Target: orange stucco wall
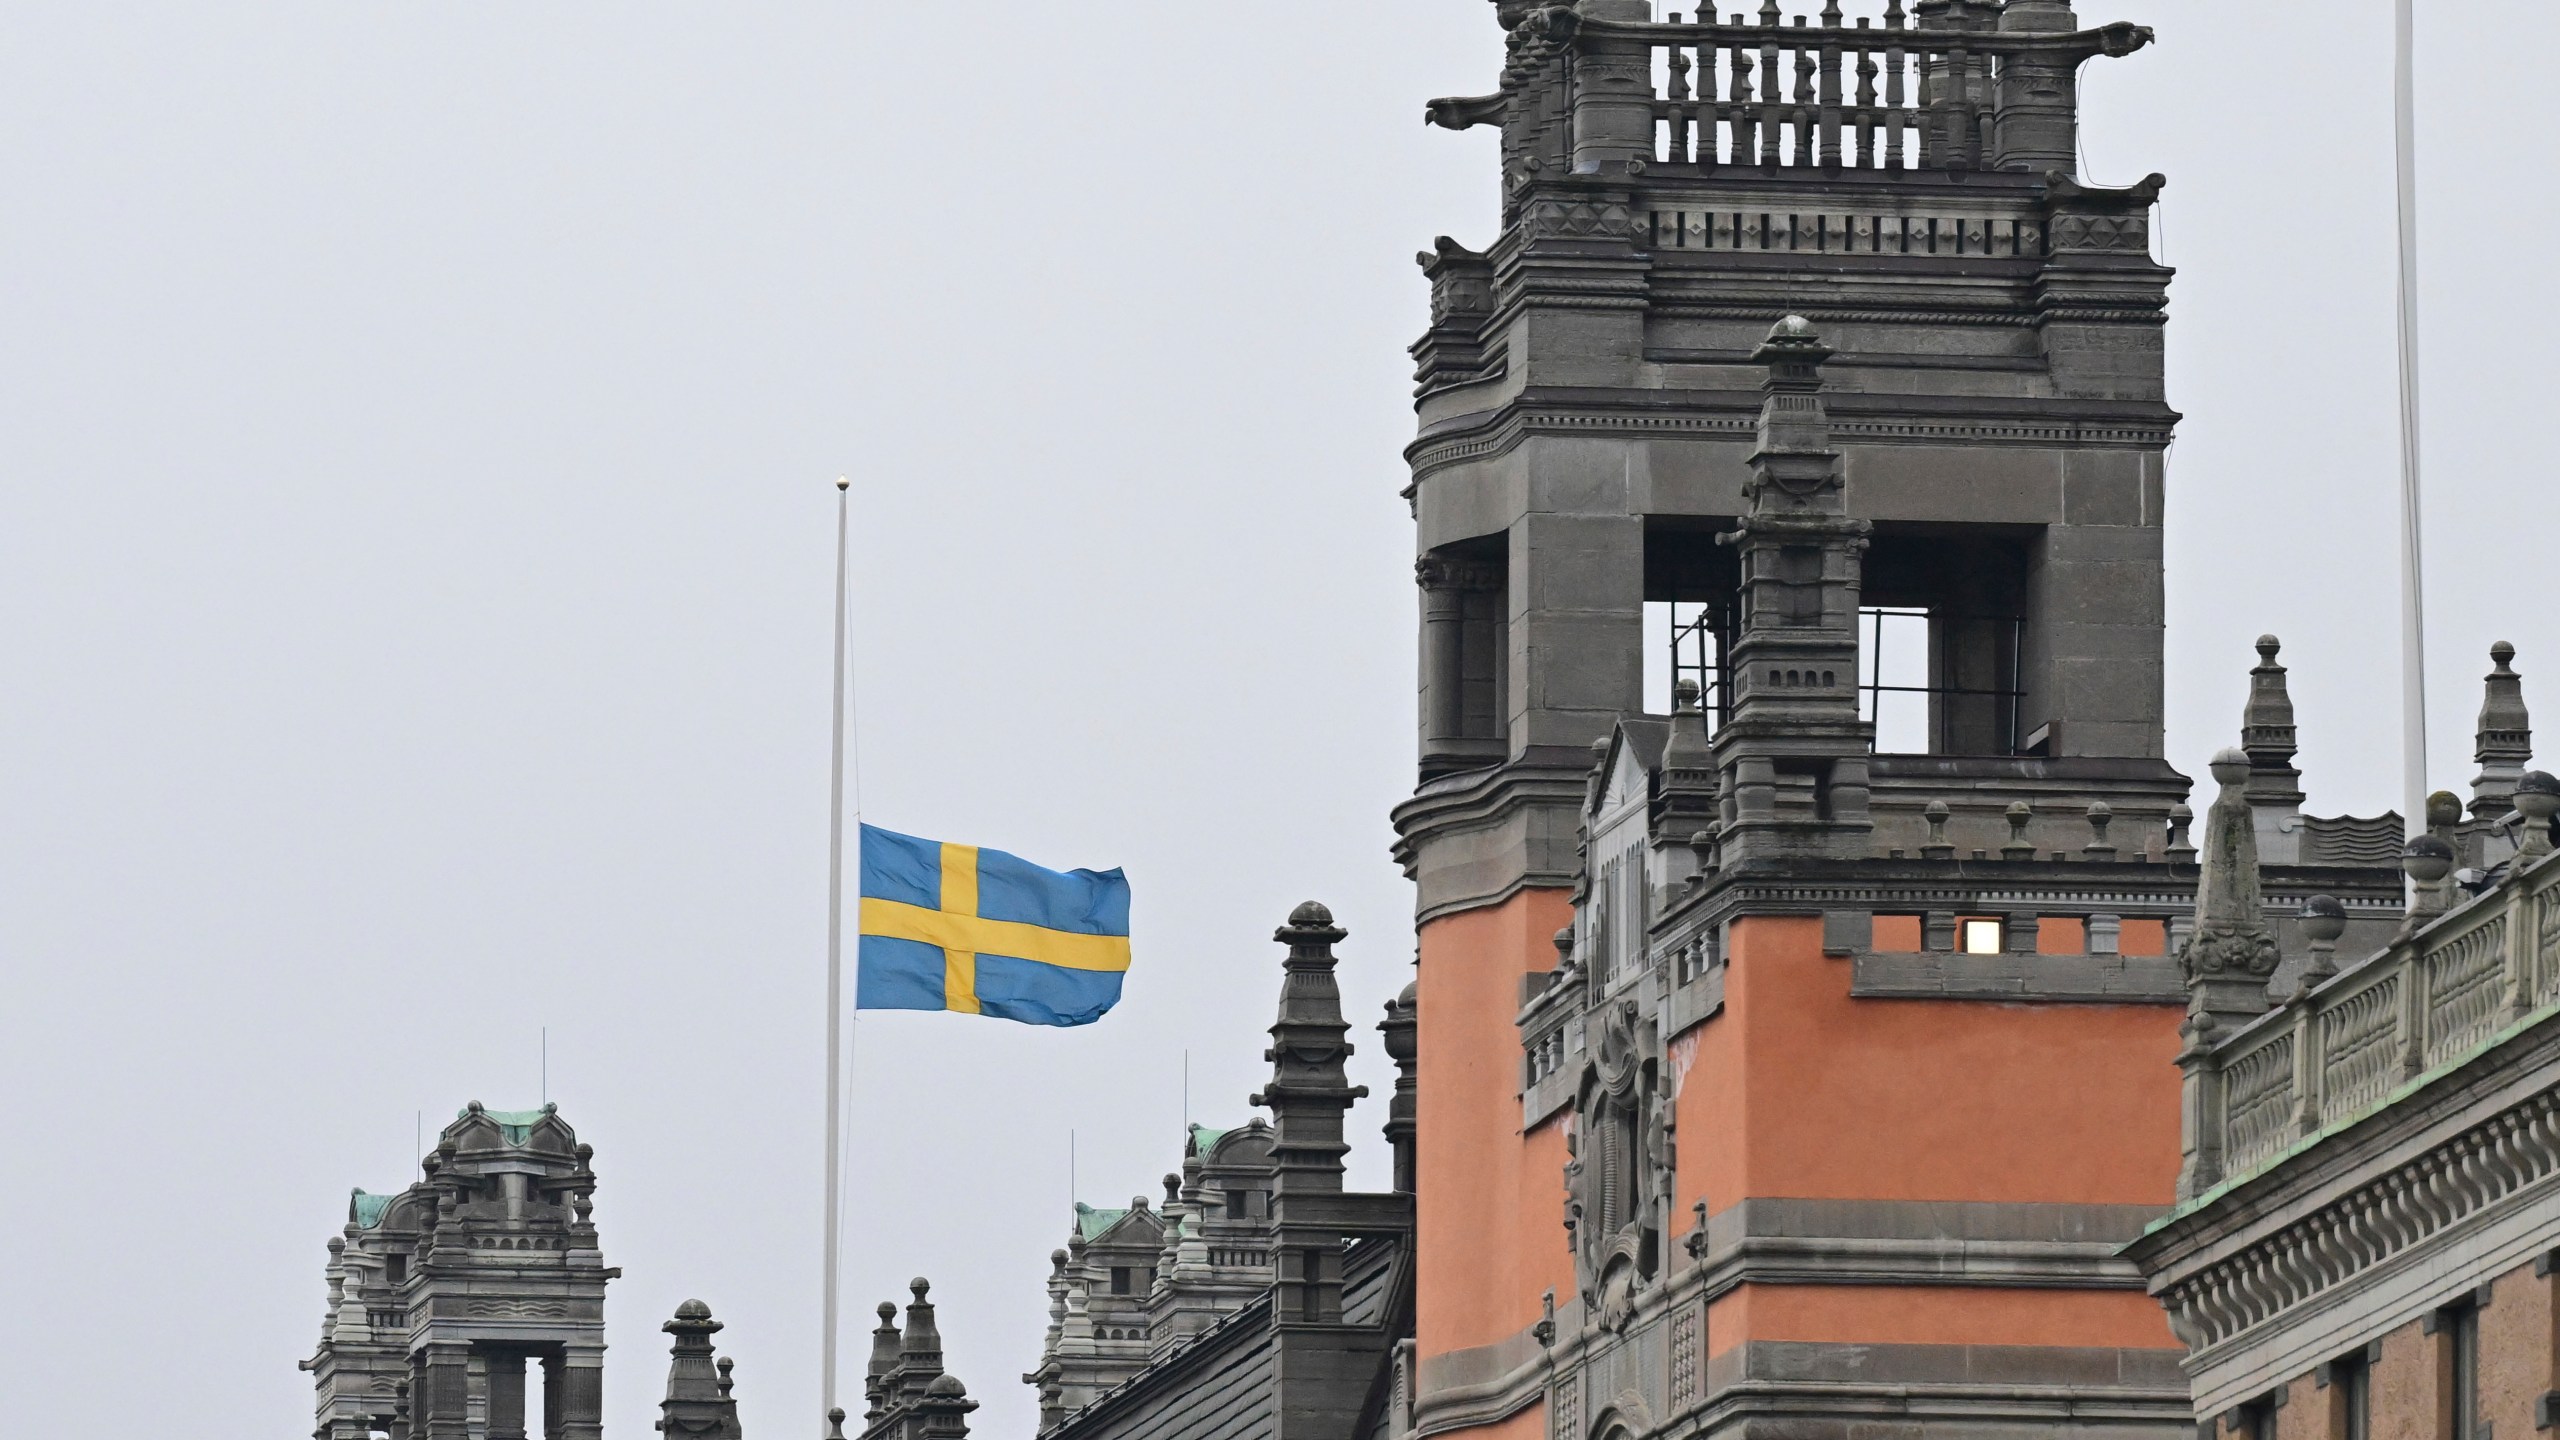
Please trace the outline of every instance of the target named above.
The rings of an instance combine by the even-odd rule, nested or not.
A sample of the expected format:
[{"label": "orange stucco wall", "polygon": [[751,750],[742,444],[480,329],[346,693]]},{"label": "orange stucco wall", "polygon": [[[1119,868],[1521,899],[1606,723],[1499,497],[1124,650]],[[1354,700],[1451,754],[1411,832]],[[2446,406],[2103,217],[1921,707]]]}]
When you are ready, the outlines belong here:
[{"label": "orange stucco wall", "polygon": [[1700,1027],[1697,1058],[1678,1101],[1681,1168],[1676,1214],[1703,1197],[1716,1212],[1747,1196],[2169,1204],[2178,1160],[2177,1010],[2167,1006],[2022,1005],[1850,998],[1848,961],[1824,957],[1816,918],[1755,917],[1731,927],[1725,1012]]},{"label": "orange stucco wall", "polygon": [[[1872,948],[1883,953],[1918,953],[1924,948],[1922,917],[1915,915],[1876,915],[1872,924]],[[2052,954],[2080,954],[2086,947],[2086,922],[2076,917],[2042,917],[2038,927],[2038,952]],[[2165,924],[2157,919],[2133,919],[2122,922],[2117,953],[2129,956],[2158,956],[2165,953]]]},{"label": "orange stucco wall", "polygon": [[1750,1340],[1867,1344],[1941,1344],[2135,1348],[2177,1348],[2160,1304],[2142,1291],[2041,1290],[1970,1287],[1789,1285],[1745,1284],[1710,1304],[1707,1330],[1713,1352],[1720,1354]]},{"label": "orange stucco wall", "polygon": [[1434,920],[1421,928],[1417,998],[1420,1084],[1417,1100],[1417,1350],[1424,1357],[1488,1343],[1516,1334],[1538,1318],[1543,1291],[1571,1294],[1574,1274],[1563,1228],[1565,1145],[1560,1121],[1523,1137],[1519,1083],[1522,1054],[1515,1023],[1524,975],[1554,967],[1553,934],[1572,920],[1568,892],[1531,890],[1498,906]]}]

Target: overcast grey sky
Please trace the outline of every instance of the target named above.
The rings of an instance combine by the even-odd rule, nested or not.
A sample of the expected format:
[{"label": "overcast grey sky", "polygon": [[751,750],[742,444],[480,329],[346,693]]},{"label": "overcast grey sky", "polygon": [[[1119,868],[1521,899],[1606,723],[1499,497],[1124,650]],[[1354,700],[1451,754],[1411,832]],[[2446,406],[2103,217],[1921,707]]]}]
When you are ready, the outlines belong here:
[{"label": "overcast grey sky", "polygon": [[[1491,238],[1492,138],[1424,130],[1423,100],[1490,86],[1500,41],[1483,0],[1275,5],[14,4],[0,28],[0,1066],[10,1223],[0,1227],[0,1392],[30,1435],[140,1425],[218,1435],[304,1434],[324,1257],[350,1186],[395,1189],[411,1172],[413,1114],[539,1103],[539,1030],[551,1028],[551,1095],[598,1152],[598,1216],[615,1285],[607,1402],[615,1434],[645,1434],[665,1370],[659,1321],[689,1295],[714,1305],[754,1433],[807,1435],[814,1399],[831,477],[856,475],[862,801],[875,823],[1131,873],[1139,955],[1122,1010],[1082,1032],[899,1014],[862,1025],[851,1311],[928,1273],[984,1434],[1026,1435],[1048,1252],[1065,1234],[1071,1128],[1088,1201],[1125,1204],[1176,1160],[1185,1049],[1197,1119],[1243,1118],[1278,978],[1270,928],[1309,895],[1342,915],[1362,1079],[1385,1080],[1371,1022],[1410,972],[1409,893],[1387,859],[1387,810],[1410,786],[1413,600],[1400,454],[1425,291],[1410,258],[1436,234]],[[2171,468],[2171,755],[2191,773],[2233,736],[2256,633],[2286,637],[2315,810],[2379,812],[2397,797],[2387,5],[2092,0],[2083,17],[2155,24],[2157,48],[2088,70],[2085,148],[2097,181],[2166,171],[2172,400],[2188,414]],[[2422,4],[2435,771],[2458,785],[2489,641],[2517,642],[2531,698],[2559,708],[2560,620],[2542,600],[2556,505],[2526,434],[2549,407],[2555,327],[2547,4]],[[1384,1180],[1377,1100],[1356,1111],[1358,1179]]]}]

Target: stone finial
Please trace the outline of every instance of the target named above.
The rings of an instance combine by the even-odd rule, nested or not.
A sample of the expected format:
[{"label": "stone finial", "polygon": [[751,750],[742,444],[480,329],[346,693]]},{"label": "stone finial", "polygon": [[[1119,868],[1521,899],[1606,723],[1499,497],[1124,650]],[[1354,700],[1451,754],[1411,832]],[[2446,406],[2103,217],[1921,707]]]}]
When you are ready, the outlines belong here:
[{"label": "stone finial", "polygon": [[872,1333],[872,1347],[867,1369],[864,1389],[867,1403],[866,1422],[877,1422],[887,1401],[887,1382],[898,1366],[901,1339],[897,1321],[897,1306],[884,1300],[877,1308],[878,1323]]},{"label": "stone finial", "polygon": [[656,1430],[673,1440],[739,1440],[741,1433],[728,1377],[729,1361],[715,1359],[711,1336],[723,1328],[703,1302],[687,1299],[661,1328],[673,1337],[669,1377]]},{"label": "stone finial", "polygon": [[2475,760],[2481,768],[2471,783],[2470,813],[2475,820],[2500,820],[2508,811],[2518,783],[2532,757],[2530,721],[2522,691],[2522,677],[2510,667],[2516,651],[2513,645],[2502,640],[2491,647],[2492,669],[2484,678],[2484,699],[2475,730]]},{"label": "stone finial", "polygon": [[1952,860],[1956,849],[1948,839],[1946,829],[1951,812],[1949,806],[1942,800],[1931,800],[1926,806],[1923,813],[1927,826],[1927,836],[1921,849],[1922,858],[1932,860]]},{"label": "stone finial", "polygon": [[935,1308],[929,1298],[930,1283],[920,1275],[909,1282],[911,1300],[907,1307],[905,1329],[900,1339],[898,1373],[901,1391],[914,1393],[942,1373],[943,1355]]},{"label": "stone finial", "polygon": [[1337,1193],[1342,1187],[1343,1113],[1368,1091],[1347,1081],[1346,1061],[1355,1049],[1346,1039],[1349,1028],[1342,1015],[1333,946],[1347,936],[1324,905],[1311,901],[1300,904],[1274,938],[1288,947],[1277,1015],[1264,1058],[1275,1066],[1270,1082],[1248,1102],[1273,1111],[1275,1188],[1277,1193]]},{"label": "stone finial", "polygon": [[1249,1103],[1270,1108],[1273,1120],[1272,1162],[1274,1251],[1279,1260],[1273,1293],[1276,1313],[1321,1322],[1338,1321],[1341,1311],[1340,1229],[1326,1221],[1322,1198],[1337,1195],[1343,1190],[1345,1111],[1368,1090],[1348,1083],[1346,1061],[1353,1051],[1341,1010],[1333,946],[1346,936],[1323,906],[1308,901],[1274,937],[1288,947],[1277,1014],[1264,1058],[1274,1065],[1271,1078]]},{"label": "stone finial", "polygon": [[2287,769],[2298,750],[2294,710],[2289,696],[2286,667],[2277,662],[2282,644],[2276,635],[2260,635],[2255,647],[2260,659],[2251,672],[2251,688],[2244,712],[2242,749],[2247,753],[2252,769],[2250,790],[2254,796],[2266,771]]},{"label": "stone finial", "polygon": [[1712,785],[1714,761],[1697,684],[1684,678],[1678,684],[1662,763],[1666,772],[1704,771],[1708,784]]},{"label": "stone finial", "polygon": [[2519,777],[2511,801],[2518,819],[2517,840],[2519,860],[2529,860],[2552,853],[2554,846],[2552,835],[2552,817],[2560,811],[2560,779],[2540,770],[2528,770]]},{"label": "stone finial", "polygon": [[732,1396],[734,1385],[734,1362],[730,1357],[722,1356],[717,1361],[719,1395],[725,1400]]},{"label": "stone finial", "polygon": [[1386,1016],[1379,1026],[1384,1049],[1397,1067],[1397,1079],[1384,1132],[1393,1156],[1394,1189],[1405,1194],[1415,1190],[1418,1083],[1418,982],[1411,982],[1385,1007]]},{"label": "stone finial", "polygon": [[2427,798],[2425,816],[2427,832],[2449,840],[2463,819],[2464,808],[2460,799],[2451,792],[2442,790],[2431,793]]},{"label": "stone finial", "polygon": [[2194,817],[2192,809],[2183,802],[2172,806],[2168,813],[2167,829],[2164,846],[2164,859],[2170,864],[2193,864],[2198,853],[2190,838],[2190,832]]},{"label": "stone finial", "polygon": [[829,1429],[826,1440],[847,1440],[842,1429],[847,1413],[840,1407],[828,1410]]},{"label": "stone finial", "polygon": [[2426,922],[2444,914],[2451,907],[2451,877],[2458,854],[2451,842],[2439,835],[2429,833],[2414,837],[2406,843],[2402,859],[2404,873],[2412,883],[2412,896],[2405,930],[2414,931]]},{"label": "stone finial", "polygon": [[2027,839],[2027,831],[2033,815],[2032,807],[2026,800],[2014,801],[2007,809],[2006,818],[2010,831],[2009,838],[2000,849],[2005,860],[2032,860],[2036,853],[2035,846]]},{"label": "stone finial", "polygon": [[[1675,706],[1669,721],[1652,832],[1669,844],[1717,821],[1720,809],[1720,779],[1697,684],[1684,678],[1675,689]],[[1706,873],[1702,863],[1696,874]]]},{"label": "stone finial", "polygon": [[2258,665],[2252,669],[2249,696],[2244,711],[2241,748],[2246,752],[2251,767],[2245,790],[2252,809],[2261,857],[2266,863],[2289,864],[2300,860],[2302,791],[2299,770],[2292,764],[2298,748],[2295,715],[2288,688],[2286,667],[2276,661],[2282,644],[2271,633],[2257,638]]},{"label": "stone finial", "polygon": [[2245,788],[2252,766],[2247,752],[2231,747],[2216,754],[2210,769],[2220,791],[2207,813],[2193,928],[2179,956],[2189,993],[2191,1012],[2229,1029],[2264,1011],[2268,1006],[2267,983],[2277,967],[2280,953],[2263,915],[2255,828]]},{"label": "stone finial", "polygon": [[2329,895],[2315,895],[2305,902],[2297,916],[2298,924],[2308,944],[2309,955],[2292,999],[2300,1001],[2337,973],[2335,954],[2338,942],[2344,932],[2348,917],[2342,902]]},{"label": "stone finial", "polygon": [[2092,862],[2113,861],[2117,855],[2117,849],[2108,836],[2112,818],[2112,807],[2103,801],[2094,801],[2087,808],[2086,816],[2091,832],[2091,840],[2083,848],[2084,855]]},{"label": "stone finial", "polygon": [[1716,833],[1709,829],[1699,829],[1691,833],[1687,842],[1698,867],[1698,879],[1713,875],[1718,869]]}]

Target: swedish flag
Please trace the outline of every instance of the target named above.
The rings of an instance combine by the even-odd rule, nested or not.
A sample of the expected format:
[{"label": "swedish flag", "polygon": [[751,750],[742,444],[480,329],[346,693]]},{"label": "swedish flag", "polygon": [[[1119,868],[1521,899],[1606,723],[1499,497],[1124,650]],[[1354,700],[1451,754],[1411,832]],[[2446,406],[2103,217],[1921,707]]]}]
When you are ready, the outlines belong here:
[{"label": "swedish flag", "polygon": [[1129,962],[1129,887],[1120,870],[1053,872],[998,850],[921,839],[867,825],[860,826],[861,868],[856,1009],[952,1010],[1050,1026],[1089,1025],[1116,1004]]}]

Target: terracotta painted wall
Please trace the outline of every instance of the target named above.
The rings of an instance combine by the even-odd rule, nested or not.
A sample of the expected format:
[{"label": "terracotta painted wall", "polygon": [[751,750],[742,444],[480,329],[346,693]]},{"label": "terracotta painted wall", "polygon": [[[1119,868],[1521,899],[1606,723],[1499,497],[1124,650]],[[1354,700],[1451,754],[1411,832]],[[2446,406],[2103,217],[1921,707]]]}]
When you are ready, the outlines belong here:
[{"label": "terracotta painted wall", "polygon": [[[1872,923],[1872,948],[1879,953],[1918,953],[1925,947],[1922,917],[1914,915],[1876,915]],[[2085,950],[2085,922],[2075,917],[2044,917],[2038,925],[2038,952],[2048,954],[2077,954]],[[2165,924],[2157,920],[2132,919],[2121,922],[2118,949],[2126,956],[2157,956],[2165,953]]]},{"label": "terracotta painted wall", "polygon": [[1417,1097],[1417,1350],[1424,1357],[1491,1343],[1519,1332],[1538,1319],[1544,1290],[1570,1295],[1574,1276],[1563,1223],[1565,1145],[1560,1121],[1523,1138],[1519,1086],[1522,1055],[1515,1023],[1524,975],[1554,966],[1553,934],[1572,920],[1569,894],[1561,890],[1526,891],[1501,905],[1434,920],[1421,928],[1418,991],[1419,1091]]},{"label": "terracotta painted wall", "polygon": [[1848,961],[1823,956],[1818,918],[1745,919],[1732,926],[1725,1012],[1698,1029],[1698,1055],[1679,1096],[1680,1214],[1701,1197],[1717,1212],[1746,1196],[2170,1204],[2179,1152],[2176,1010],[2163,1006],[2002,1005],[1985,1003],[1850,999]]}]

